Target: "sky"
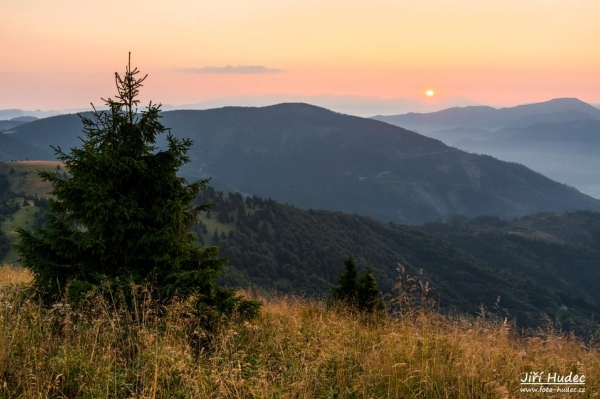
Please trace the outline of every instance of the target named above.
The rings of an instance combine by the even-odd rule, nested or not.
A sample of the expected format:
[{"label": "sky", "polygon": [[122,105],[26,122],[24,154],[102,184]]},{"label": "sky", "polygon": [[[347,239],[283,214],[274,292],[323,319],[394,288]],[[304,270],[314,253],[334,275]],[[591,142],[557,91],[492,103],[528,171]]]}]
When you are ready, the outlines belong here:
[{"label": "sky", "polygon": [[[322,95],[390,99],[406,99],[423,104],[477,103],[504,106],[543,101],[558,97],[574,97],[600,105],[600,0],[288,0],[160,0],[109,0],[101,1],[61,0],[0,0],[0,109],[75,109],[102,104],[101,98],[114,95],[114,71],[123,72],[130,51],[133,65],[149,75],[140,99],[167,104],[190,104],[217,99],[275,95],[302,98]],[[434,90],[435,96],[426,97],[426,90]]]}]

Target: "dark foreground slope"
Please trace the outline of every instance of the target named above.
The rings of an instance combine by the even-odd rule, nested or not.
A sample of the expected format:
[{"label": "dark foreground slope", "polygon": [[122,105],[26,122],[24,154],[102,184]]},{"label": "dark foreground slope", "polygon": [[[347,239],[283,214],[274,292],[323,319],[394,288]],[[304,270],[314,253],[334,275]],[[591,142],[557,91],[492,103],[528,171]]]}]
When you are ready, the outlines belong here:
[{"label": "dark foreground slope", "polygon": [[238,194],[224,194],[207,189],[198,201],[215,203],[209,219],[204,218],[197,230],[203,243],[220,245],[224,254],[231,257],[231,264],[224,279],[231,285],[256,285],[290,291],[321,295],[327,294],[343,269],[342,260],[351,252],[357,257],[361,269],[369,265],[374,271],[383,290],[390,294],[398,276],[397,267],[399,263],[405,266],[408,274],[430,281],[435,290],[430,294],[442,307],[475,313],[483,306],[491,310],[500,296],[500,307],[516,318],[521,325],[539,325],[544,322],[543,313],[558,321],[564,327],[582,331],[594,313],[600,311],[600,297],[597,290],[600,280],[600,214],[588,212],[560,215],[543,214],[511,222],[501,221],[497,218],[457,219],[452,223],[428,225],[421,228],[380,222],[368,218],[327,211],[307,211],[255,197],[244,198]]},{"label": "dark foreground slope", "polygon": [[[447,146],[440,142],[401,128],[377,121],[340,114],[305,104],[281,104],[262,108],[245,108],[233,107],[203,111],[175,111],[163,113],[163,122],[177,136],[191,138],[195,144],[189,153],[191,161],[182,172],[190,178],[212,177],[214,186],[222,189],[264,196],[306,208],[333,210],[368,215],[384,221],[419,222],[435,220],[461,214],[473,216],[490,214],[508,218],[540,211],[559,211],[583,209],[600,210],[600,202],[569,187],[557,183],[520,165],[498,161],[490,157],[469,154]],[[44,119],[18,127],[13,135],[41,150],[47,150],[51,144],[67,148],[79,145],[78,137],[81,125],[76,115]]]},{"label": "dark foreground slope", "polygon": [[[357,257],[360,268],[372,267],[383,290],[390,294],[398,276],[397,267],[399,263],[406,267],[407,273],[429,282],[436,288],[430,295],[443,307],[474,313],[483,305],[490,310],[500,295],[500,306],[516,317],[521,325],[538,325],[543,322],[542,313],[558,319],[563,327],[573,328],[572,323],[580,333],[593,314],[599,311],[600,257],[600,213],[585,212],[560,215],[540,214],[510,222],[491,217],[472,219],[457,217],[444,224],[433,224],[417,227],[380,222],[370,218],[327,211],[308,211],[256,197],[244,197],[238,193],[224,194],[209,188],[198,199],[198,203],[214,203],[211,213],[202,217],[202,222],[196,229],[203,244],[218,244],[232,260],[224,279],[228,284],[238,286],[252,285],[317,295],[327,295],[343,268],[343,260],[351,251]],[[23,173],[21,163],[3,165],[4,170],[16,169],[9,177],[13,185],[0,174],[0,191],[11,197],[10,187],[40,196],[49,190],[31,173]],[[19,201],[16,209],[12,206],[7,207],[5,217],[20,222],[22,227],[33,226],[35,219],[18,217],[35,210]]]}]

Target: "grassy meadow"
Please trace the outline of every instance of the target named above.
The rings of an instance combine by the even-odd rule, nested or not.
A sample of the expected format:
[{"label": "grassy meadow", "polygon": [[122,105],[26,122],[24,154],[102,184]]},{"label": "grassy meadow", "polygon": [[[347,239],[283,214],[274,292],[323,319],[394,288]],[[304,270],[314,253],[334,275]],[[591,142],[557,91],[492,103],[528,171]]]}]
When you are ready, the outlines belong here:
[{"label": "grassy meadow", "polygon": [[[46,310],[26,295],[25,287],[31,277],[26,270],[4,265],[0,270],[0,398],[466,398],[597,397],[600,390],[600,358],[597,345],[549,329],[525,335],[517,332],[509,321],[485,317],[473,318],[442,315],[434,311],[410,309],[390,317],[377,319],[355,314],[345,309],[331,307],[322,301],[293,297],[245,293],[264,302],[259,317],[250,322],[229,322],[213,333],[209,345],[205,333],[188,318],[188,303],[174,303],[163,308],[150,301],[144,289],[135,289],[135,306],[130,310],[119,309],[110,300],[91,298],[85,306],[75,310],[60,304]],[[520,392],[519,378],[531,371],[586,374],[585,392],[573,394]]]},{"label": "grassy meadow", "polygon": [[[6,174],[10,183],[10,190],[15,193],[28,195],[32,196],[37,195],[40,197],[47,197],[50,190],[51,186],[48,182],[44,182],[38,177],[37,170],[50,171],[57,171],[57,167],[61,167],[57,172],[65,172],[64,165],[59,161],[31,160],[33,161],[23,161],[5,162],[0,165],[0,173]],[[13,173],[10,172],[12,168]]]}]

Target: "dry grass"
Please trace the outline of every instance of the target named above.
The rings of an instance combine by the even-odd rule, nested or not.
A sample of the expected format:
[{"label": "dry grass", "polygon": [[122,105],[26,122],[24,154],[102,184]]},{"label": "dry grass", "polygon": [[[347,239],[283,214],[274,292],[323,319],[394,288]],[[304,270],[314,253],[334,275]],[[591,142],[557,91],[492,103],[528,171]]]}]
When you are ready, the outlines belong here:
[{"label": "dry grass", "polygon": [[[434,312],[413,311],[401,318],[369,319],[341,309],[333,309],[321,302],[291,297],[261,297],[264,305],[259,317],[251,322],[230,322],[215,334],[212,345],[197,348],[190,337],[202,336],[188,316],[188,306],[181,302],[162,309],[150,301],[142,289],[137,292],[136,308],[131,312],[116,308],[109,301],[94,299],[83,309],[70,309],[64,305],[45,310],[22,294],[19,284],[0,288],[0,398],[129,398],[502,398],[530,398],[539,394],[519,392],[519,379],[527,370],[567,373],[571,371],[586,375],[585,394],[542,394],[546,397],[596,397],[600,391],[600,358],[597,347],[584,344],[575,338],[548,331],[529,337],[519,336],[509,324],[483,319],[444,316]],[[0,276],[13,276],[16,281],[27,281],[28,275],[20,276],[16,269],[0,269]]]},{"label": "dry grass", "polygon": [[9,265],[0,266],[0,287],[11,284],[24,284],[28,283],[32,280],[32,276],[30,272],[26,269],[20,267]]}]

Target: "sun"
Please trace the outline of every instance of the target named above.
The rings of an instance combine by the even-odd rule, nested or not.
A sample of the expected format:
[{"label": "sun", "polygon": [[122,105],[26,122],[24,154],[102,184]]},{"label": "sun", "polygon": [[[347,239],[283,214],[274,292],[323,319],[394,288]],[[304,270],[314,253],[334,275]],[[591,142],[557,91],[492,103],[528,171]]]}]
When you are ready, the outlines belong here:
[{"label": "sun", "polygon": [[435,93],[432,89],[429,89],[425,91],[425,95],[428,97],[432,97],[436,94]]}]

